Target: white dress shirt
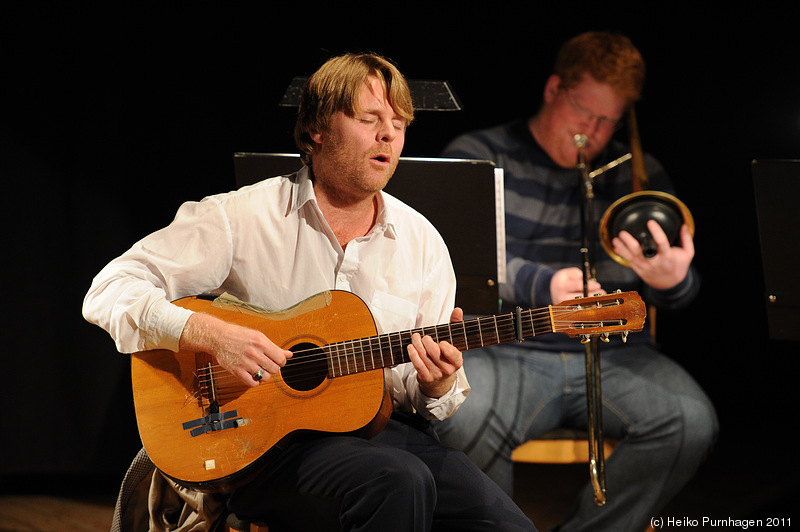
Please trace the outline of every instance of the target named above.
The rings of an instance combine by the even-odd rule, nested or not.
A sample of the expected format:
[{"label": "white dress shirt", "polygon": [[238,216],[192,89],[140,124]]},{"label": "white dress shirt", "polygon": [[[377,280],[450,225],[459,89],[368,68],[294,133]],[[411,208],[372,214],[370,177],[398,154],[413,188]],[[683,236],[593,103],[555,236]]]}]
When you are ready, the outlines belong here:
[{"label": "white dress shirt", "polygon": [[[293,176],[275,177],[232,192],[182,204],[171,224],[139,241],[125,253],[112,261],[95,278],[83,304],[84,318],[108,331],[122,354],[154,349],[178,350],[180,336],[191,312],[169,302],[191,295],[227,292],[246,302],[274,311],[286,309],[313,295],[331,289],[347,290],[361,297],[371,311],[379,334],[448,322],[455,298],[455,277],[449,253],[438,231],[421,215],[386,192],[379,195],[379,217],[369,234],[351,241],[343,251],[318,206],[307,167]],[[455,412],[470,390],[462,367],[452,390],[436,400],[422,395],[413,366],[409,362],[385,370],[395,408],[414,411],[427,418],[443,419]]]}]

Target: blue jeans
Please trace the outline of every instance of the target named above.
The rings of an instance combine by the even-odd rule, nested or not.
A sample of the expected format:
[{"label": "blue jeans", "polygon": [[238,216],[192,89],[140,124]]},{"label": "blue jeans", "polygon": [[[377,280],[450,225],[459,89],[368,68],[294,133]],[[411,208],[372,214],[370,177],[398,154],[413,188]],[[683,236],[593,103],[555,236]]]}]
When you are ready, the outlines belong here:
[{"label": "blue jeans", "polygon": [[[716,439],[718,424],[715,410],[708,397],[684,369],[649,345],[631,345],[620,348],[606,348],[600,345],[603,435],[621,442],[606,462],[607,503],[601,507],[594,503],[594,493],[588,479],[561,531],[586,530],[643,531],[661,508],[689,481],[706,457]],[[505,344],[465,353],[465,368],[472,390],[466,401],[452,417],[435,425],[443,443],[461,449],[510,495],[513,489],[512,449],[559,427],[587,430],[585,353],[558,353],[534,350],[519,344]]]}]

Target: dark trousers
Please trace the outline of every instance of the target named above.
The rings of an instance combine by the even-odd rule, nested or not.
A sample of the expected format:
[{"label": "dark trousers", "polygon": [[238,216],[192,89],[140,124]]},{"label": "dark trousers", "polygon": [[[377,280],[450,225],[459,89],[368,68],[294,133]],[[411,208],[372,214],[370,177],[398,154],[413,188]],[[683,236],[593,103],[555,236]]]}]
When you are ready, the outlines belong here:
[{"label": "dark trousers", "polygon": [[252,482],[234,492],[229,501],[230,509],[243,517],[264,519],[272,530],[297,530],[320,531],[330,530],[409,531],[535,531],[532,523],[503,491],[471,462],[462,452],[443,446],[428,423],[418,417],[395,414],[381,434],[369,440],[348,436],[326,436],[292,444]]}]

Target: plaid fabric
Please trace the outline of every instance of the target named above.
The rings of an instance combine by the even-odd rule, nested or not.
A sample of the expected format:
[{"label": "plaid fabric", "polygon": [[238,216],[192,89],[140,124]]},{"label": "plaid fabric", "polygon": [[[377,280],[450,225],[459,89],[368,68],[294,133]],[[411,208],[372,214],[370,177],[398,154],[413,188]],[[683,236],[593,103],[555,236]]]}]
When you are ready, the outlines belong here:
[{"label": "plaid fabric", "polygon": [[[136,532],[149,530],[149,519],[147,513],[142,517],[141,511],[137,512],[136,508],[147,510],[147,498],[155,467],[143,447],[133,460],[126,473],[120,488],[115,506],[112,522],[111,532]],[[126,525],[123,529],[123,514],[126,515]],[[132,511],[126,514],[130,506]]]},{"label": "plaid fabric", "polygon": [[119,491],[112,520],[111,532],[209,532],[214,530],[225,510],[224,499],[213,494],[203,493],[180,486],[157,470],[143,447],[133,460],[126,473]]}]

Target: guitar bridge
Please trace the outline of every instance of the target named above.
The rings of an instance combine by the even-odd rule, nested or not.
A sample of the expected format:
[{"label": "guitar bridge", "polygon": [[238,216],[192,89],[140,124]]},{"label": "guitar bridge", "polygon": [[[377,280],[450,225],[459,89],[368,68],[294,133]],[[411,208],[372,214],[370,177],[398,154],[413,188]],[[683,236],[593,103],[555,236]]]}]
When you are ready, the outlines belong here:
[{"label": "guitar bridge", "polygon": [[190,430],[191,437],[195,437],[213,431],[217,431],[239,427],[248,424],[250,421],[238,416],[237,410],[226,412],[215,412],[203,417],[183,423],[182,426],[183,430]]}]

